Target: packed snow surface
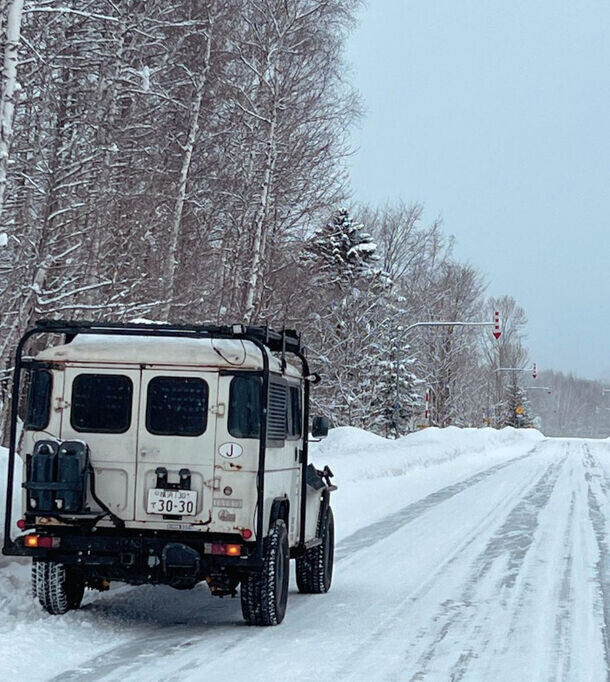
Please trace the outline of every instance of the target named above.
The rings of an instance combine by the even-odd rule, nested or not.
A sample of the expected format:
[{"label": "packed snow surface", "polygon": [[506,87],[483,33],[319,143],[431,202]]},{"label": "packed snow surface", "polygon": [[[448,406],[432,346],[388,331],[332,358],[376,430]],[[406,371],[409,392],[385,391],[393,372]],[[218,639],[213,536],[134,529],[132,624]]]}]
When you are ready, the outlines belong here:
[{"label": "packed snow surface", "polygon": [[610,655],[610,559],[608,549],[610,522],[610,440],[545,439],[538,431],[429,429],[392,442],[354,428],[339,428],[313,448],[312,460],[332,467],[339,490],[332,495],[337,527],[336,563],[332,589],[327,595],[300,595],[292,585],[285,622],[274,629],[243,626],[238,599],[213,599],[203,585],[185,593],[162,587],[132,587],[117,585],[107,593],[88,592],[82,609],[57,618],[47,615],[29,597],[29,565],[3,558],[0,575],[0,679],[31,680],[434,680],[606,680]]}]

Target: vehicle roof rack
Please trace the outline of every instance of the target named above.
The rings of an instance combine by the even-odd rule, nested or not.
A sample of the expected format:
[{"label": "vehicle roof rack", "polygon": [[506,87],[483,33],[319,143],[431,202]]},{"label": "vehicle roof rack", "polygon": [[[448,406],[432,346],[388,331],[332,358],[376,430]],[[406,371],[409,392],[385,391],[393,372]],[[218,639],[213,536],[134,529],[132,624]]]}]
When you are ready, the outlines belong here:
[{"label": "vehicle roof rack", "polygon": [[155,322],[140,323],[102,322],[74,320],[39,319],[34,326],[40,331],[65,334],[68,343],[78,334],[91,334],[95,333],[112,335],[133,336],[142,336],[151,335],[155,336],[207,338],[220,338],[242,340],[255,340],[265,345],[269,350],[280,353],[289,352],[301,355],[305,349],[296,330],[290,329],[274,330],[268,327],[238,324],[230,325],[192,325]]}]

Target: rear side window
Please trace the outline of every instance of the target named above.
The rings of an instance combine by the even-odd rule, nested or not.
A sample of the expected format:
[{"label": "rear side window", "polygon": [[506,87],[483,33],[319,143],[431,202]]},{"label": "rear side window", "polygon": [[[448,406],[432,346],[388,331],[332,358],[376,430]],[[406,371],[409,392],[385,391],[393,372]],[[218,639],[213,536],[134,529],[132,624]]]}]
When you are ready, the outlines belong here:
[{"label": "rear side window", "polygon": [[236,438],[256,438],[260,436],[261,391],[262,383],[259,376],[237,376],[232,379],[230,387],[228,422],[229,433]]},{"label": "rear side window", "polygon": [[72,391],[71,424],[75,430],[83,432],[122,433],[130,428],[131,419],[133,384],[129,377],[122,375],[98,374],[80,374],[73,380]]},{"label": "rear side window", "polygon": [[301,426],[302,421],[301,400],[301,394],[300,387],[294,386],[289,386],[289,394],[287,416],[287,429],[288,437],[293,439],[300,438],[302,429]]},{"label": "rear side window", "polygon": [[52,387],[52,377],[49,371],[34,370],[31,375],[24,426],[27,430],[43,430],[48,426],[50,417],[50,406]]},{"label": "rear side window", "polygon": [[147,398],[146,429],[151,433],[158,435],[197,436],[205,432],[207,425],[208,395],[208,385],[203,379],[192,377],[155,377],[148,383]]}]

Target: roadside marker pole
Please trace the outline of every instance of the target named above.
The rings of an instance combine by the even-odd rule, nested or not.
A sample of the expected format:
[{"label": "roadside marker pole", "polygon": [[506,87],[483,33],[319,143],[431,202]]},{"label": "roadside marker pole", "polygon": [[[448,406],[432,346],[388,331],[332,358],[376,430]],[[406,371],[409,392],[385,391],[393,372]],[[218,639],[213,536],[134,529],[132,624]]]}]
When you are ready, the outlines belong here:
[{"label": "roadside marker pole", "polygon": [[494,311],[494,328],[493,335],[496,340],[500,338],[502,331],[501,333],[500,322],[500,312],[498,311]]}]

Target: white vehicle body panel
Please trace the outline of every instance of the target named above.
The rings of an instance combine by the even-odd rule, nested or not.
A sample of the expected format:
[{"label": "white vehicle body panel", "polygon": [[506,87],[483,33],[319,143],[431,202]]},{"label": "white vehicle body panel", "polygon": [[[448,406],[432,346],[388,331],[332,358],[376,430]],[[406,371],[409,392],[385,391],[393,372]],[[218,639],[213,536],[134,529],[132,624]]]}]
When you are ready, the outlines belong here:
[{"label": "white vehicle body panel", "polygon": [[[92,463],[96,479],[96,493],[118,517],[125,520],[132,519],[134,514],[134,500],[133,491],[135,486],[136,466],[135,454],[137,446],[138,427],[136,407],[140,380],[140,371],[132,368],[111,369],[83,367],[71,365],[64,370],[64,386],[63,405],[59,438],[63,440],[82,440],[88,443],[92,456]],[[126,376],[131,380],[133,388],[132,399],[131,418],[128,430],[122,433],[81,432],[72,423],[73,406],[72,401],[72,387],[74,379],[78,376],[93,373],[97,375]]]},{"label": "white vehicle body panel", "polygon": [[[142,370],[140,390],[136,488],[135,497],[135,521],[160,524],[164,518],[147,512],[148,491],[156,486],[157,478],[156,469],[161,466],[167,469],[169,483],[178,483],[180,469],[188,469],[191,477],[190,489],[197,492],[197,504],[196,515],[185,517],[182,521],[191,524],[210,524],[212,508],[212,496],[214,488],[214,456],[216,420],[209,413],[209,406],[215,405],[218,375],[214,372],[198,372],[191,369],[183,371],[173,370],[148,369]],[[147,398],[150,382],[157,377],[185,377],[204,381],[208,388],[208,417],[205,430],[201,435],[191,436],[163,435],[152,433],[147,427]]]}]

